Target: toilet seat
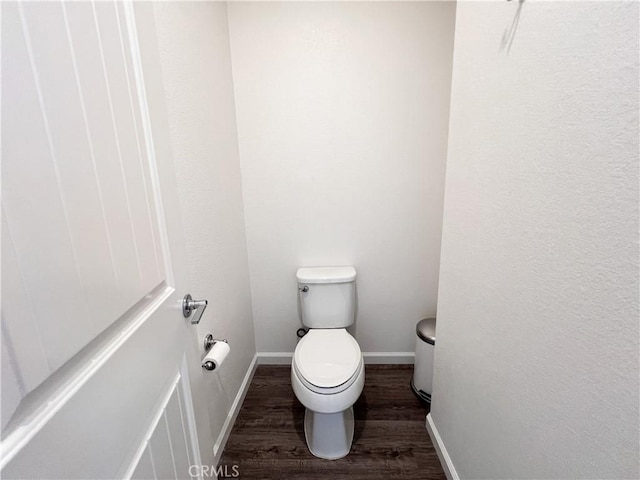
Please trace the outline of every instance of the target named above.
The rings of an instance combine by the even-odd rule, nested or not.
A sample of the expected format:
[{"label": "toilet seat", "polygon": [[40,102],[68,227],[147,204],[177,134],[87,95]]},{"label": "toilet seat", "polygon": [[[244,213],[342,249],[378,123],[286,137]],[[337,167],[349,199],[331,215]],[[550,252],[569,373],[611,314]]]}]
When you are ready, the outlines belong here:
[{"label": "toilet seat", "polygon": [[362,355],[358,342],[343,328],[341,329],[311,329],[299,342],[294,353],[293,363],[294,371],[302,383],[308,388],[316,393],[327,394],[337,393],[346,389],[353,383],[362,367]]}]

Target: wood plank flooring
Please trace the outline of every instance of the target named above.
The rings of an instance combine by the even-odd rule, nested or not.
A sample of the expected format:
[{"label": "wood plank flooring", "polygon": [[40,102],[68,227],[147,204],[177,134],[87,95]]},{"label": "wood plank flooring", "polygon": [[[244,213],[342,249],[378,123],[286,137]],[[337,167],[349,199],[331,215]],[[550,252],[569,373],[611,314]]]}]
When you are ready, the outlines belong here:
[{"label": "wood plank flooring", "polygon": [[309,453],[305,441],[303,423],[305,410],[293,393],[290,381],[290,366],[259,366],[254,377],[221,459],[220,466],[227,465],[227,471],[232,472],[232,466],[236,464],[240,479],[319,479],[346,480],[407,479],[446,480],[445,476],[425,427],[425,416],[430,410],[416,398],[408,385],[414,368],[410,365],[366,365],[364,391],[354,406],[355,422],[354,440],[350,454],[342,459],[332,461],[319,459]]}]

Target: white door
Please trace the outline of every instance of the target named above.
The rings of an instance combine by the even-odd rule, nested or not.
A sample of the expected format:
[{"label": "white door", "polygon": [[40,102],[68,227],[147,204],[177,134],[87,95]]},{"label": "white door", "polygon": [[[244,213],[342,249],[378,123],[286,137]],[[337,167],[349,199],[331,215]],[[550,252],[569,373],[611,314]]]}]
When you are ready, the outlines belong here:
[{"label": "white door", "polygon": [[186,293],[180,218],[178,208],[150,5],[106,2],[2,3],[2,401],[1,478],[87,479],[104,478],[189,478],[189,467],[209,462],[213,443],[203,391],[203,371],[200,365],[201,348],[190,320],[182,317],[181,302]]}]

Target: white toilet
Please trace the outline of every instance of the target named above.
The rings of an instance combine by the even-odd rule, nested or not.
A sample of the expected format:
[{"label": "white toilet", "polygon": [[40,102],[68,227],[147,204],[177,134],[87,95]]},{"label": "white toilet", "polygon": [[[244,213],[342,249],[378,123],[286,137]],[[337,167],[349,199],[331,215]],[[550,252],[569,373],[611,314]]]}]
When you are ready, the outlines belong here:
[{"label": "white toilet", "polygon": [[342,267],[310,267],[298,269],[297,275],[303,323],[310,330],[298,343],[293,356],[291,376],[293,390],[297,398],[306,408],[304,426],[306,442],[311,453],[316,457],[333,460],[344,457],[349,453],[353,439],[354,427],[353,405],[359,397],[364,387],[364,364],[360,348],[356,340],[345,329],[355,321],[355,289],[356,271],[352,266]]}]

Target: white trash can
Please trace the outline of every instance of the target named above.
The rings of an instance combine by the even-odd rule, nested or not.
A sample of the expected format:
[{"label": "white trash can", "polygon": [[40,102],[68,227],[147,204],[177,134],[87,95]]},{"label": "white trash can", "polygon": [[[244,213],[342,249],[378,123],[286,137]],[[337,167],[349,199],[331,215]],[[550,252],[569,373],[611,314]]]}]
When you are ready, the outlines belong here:
[{"label": "white trash can", "polygon": [[416,342],[414,366],[414,374],[411,383],[411,388],[418,397],[429,404],[431,401],[433,370],[433,363],[435,343],[435,338],[436,318],[427,318],[421,320],[417,323],[416,330],[417,337]]}]

